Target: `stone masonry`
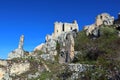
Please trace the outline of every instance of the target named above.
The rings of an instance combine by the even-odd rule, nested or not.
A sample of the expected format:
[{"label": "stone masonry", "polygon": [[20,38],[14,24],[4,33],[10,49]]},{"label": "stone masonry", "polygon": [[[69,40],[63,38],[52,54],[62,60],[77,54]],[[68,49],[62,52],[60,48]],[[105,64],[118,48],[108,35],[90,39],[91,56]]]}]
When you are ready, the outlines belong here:
[{"label": "stone masonry", "polygon": [[54,33],[52,35],[53,40],[54,39],[58,37],[61,33],[68,32],[76,29],[78,32],[79,28],[76,20],[74,20],[73,23],[69,23],[55,22],[54,25]]}]

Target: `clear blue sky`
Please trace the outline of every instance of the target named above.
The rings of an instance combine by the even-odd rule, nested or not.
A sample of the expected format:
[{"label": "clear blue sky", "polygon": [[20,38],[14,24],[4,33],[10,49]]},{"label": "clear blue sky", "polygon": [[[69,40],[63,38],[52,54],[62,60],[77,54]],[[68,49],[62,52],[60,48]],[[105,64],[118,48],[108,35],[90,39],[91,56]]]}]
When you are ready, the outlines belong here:
[{"label": "clear blue sky", "polygon": [[77,20],[79,25],[79,28],[82,29],[84,25],[91,24],[95,21],[96,14],[97,15],[101,13],[106,12],[116,17],[117,17],[118,12],[120,12],[120,0],[0,0],[0,58],[7,58],[8,53],[17,48],[19,40],[20,35],[24,34],[25,38],[24,45],[24,49],[28,51],[32,51],[36,46],[45,41],[45,38],[46,34],[50,34],[53,32],[54,28],[54,23],[55,21],[68,22],[72,22],[73,20]]}]

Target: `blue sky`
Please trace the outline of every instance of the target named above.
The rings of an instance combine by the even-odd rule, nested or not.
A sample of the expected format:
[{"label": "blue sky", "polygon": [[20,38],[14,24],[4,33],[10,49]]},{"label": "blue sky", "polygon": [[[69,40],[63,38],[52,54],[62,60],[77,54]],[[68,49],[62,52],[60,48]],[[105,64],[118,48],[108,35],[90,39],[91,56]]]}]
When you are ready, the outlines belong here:
[{"label": "blue sky", "polygon": [[80,29],[82,29],[84,25],[92,24],[95,20],[95,17],[99,14],[105,12],[109,13],[110,15],[115,16],[116,19],[117,17],[117,15],[120,11],[120,0],[0,0],[0,58],[4,59],[7,58],[8,53],[17,48],[19,40],[19,38],[23,33],[25,37],[24,45],[24,49],[27,51],[32,51],[36,46],[45,41],[45,36],[52,33],[54,29],[54,23],[55,21],[68,22],[72,22],[73,20],[77,20]]}]

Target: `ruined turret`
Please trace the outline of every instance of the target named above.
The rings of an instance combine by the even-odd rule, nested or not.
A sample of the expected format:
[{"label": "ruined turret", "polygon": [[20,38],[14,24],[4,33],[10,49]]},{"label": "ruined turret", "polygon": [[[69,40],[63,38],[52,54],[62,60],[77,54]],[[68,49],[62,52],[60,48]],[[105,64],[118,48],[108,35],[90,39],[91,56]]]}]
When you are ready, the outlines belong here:
[{"label": "ruined turret", "polygon": [[14,50],[11,52],[10,53],[8,56],[8,59],[11,59],[20,57],[24,57],[24,51],[23,47],[24,43],[24,36],[23,34],[20,38],[18,48]]},{"label": "ruined turret", "polygon": [[23,49],[24,40],[24,36],[23,34],[20,38],[19,44],[18,47],[19,49]]}]

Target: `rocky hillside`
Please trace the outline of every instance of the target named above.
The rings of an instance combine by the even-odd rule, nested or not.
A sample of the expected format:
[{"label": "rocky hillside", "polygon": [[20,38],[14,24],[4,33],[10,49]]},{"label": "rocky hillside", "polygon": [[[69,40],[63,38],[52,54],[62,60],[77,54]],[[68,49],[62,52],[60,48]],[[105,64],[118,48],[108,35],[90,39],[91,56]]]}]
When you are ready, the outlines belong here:
[{"label": "rocky hillside", "polygon": [[28,52],[23,49],[24,40],[24,36],[23,35],[20,37],[20,41],[17,49],[14,50],[9,54],[8,59],[4,60],[0,60],[0,80],[120,80],[120,30],[119,32],[120,24],[120,17],[117,18],[119,19],[114,20],[114,18],[108,14],[105,13],[98,15],[95,22],[91,25],[83,27],[85,29],[78,32],[76,29],[71,30],[68,32],[63,32],[55,38],[53,39],[50,35],[46,36],[46,42],[41,44],[42,45],[37,46],[33,52]]}]

